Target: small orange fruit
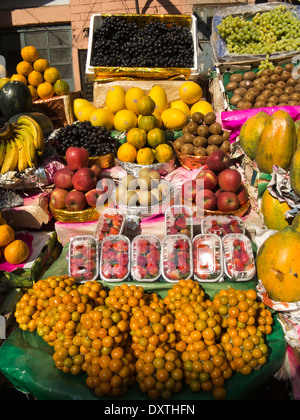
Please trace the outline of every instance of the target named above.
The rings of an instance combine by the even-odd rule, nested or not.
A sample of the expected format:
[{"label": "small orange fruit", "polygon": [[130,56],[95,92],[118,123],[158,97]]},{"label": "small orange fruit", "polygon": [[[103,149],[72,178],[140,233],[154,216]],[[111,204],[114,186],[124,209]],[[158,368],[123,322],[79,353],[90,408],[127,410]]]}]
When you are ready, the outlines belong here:
[{"label": "small orange fruit", "polygon": [[41,59],[36,60],[33,65],[33,69],[41,73],[44,73],[50,66],[48,60],[40,58]]},{"label": "small orange fruit", "polygon": [[24,262],[28,259],[29,255],[29,249],[27,245],[24,241],[20,240],[16,240],[12,242],[5,248],[4,253],[4,257],[7,262],[14,265],[23,263]]},{"label": "small orange fruit", "polygon": [[53,88],[52,84],[47,82],[44,82],[40,84],[39,85],[37,88],[37,92],[38,96],[42,99],[48,99],[54,96],[55,93]]},{"label": "small orange fruit", "polygon": [[34,70],[29,74],[28,79],[28,83],[33,86],[36,87],[38,87],[44,80],[43,75],[39,72],[35,70]]},{"label": "small orange fruit", "polygon": [[33,67],[32,66],[29,62],[25,61],[21,61],[23,62],[18,63],[17,68],[16,66],[17,73],[22,75],[26,77],[33,71]]},{"label": "small orange fruit", "polygon": [[11,81],[16,81],[23,82],[21,83],[27,84],[27,81],[26,77],[20,74],[13,74],[11,77]]},{"label": "small orange fruit", "polygon": [[4,247],[8,245],[15,240],[15,233],[13,229],[8,225],[1,225],[0,228],[0,247]]},{"label": "small orange fruit", "polygon": [[21,49],[21,55],[24,61],[27,61],[32,63],[35,61],[39,58],[39,54],[36,48],[32,46],[27,46]]},{"label": "small orange fruit", "polygon": [[44,73],[44,77],[45,81],[49,83],[54,84],[59,80],[61,79],[61,76],[59,72],[56,68],[52,67],[49,67]]}]

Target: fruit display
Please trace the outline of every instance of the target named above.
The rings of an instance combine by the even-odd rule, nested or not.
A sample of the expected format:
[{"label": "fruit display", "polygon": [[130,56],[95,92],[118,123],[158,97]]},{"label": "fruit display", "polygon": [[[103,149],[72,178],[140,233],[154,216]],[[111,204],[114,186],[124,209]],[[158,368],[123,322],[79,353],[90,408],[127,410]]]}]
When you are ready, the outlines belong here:
[{"label": "fruit display", "polygon": [[101,242],[105,237],[115,235],[122,235],[125,227],[126,221],[126,216],[115,209],[110,209],[106,210],[102,210],[97,226],[95,230],[94,236],[98,242]]},{"label": "fruit display", "polygon": [[59,71],[55,67],[51,67],[50,63],[45,59],[40,56],[38,50],[33,46],[27,46],[21,49],[21,53],[22,61],[19,62],[16,67],[16,73],[2,81],[2,86],[7,81],[17,81],[26,84],[31,95],[31,102],[40,99],[49,99],[55,96],[59,96],[68,94],[70,90],[68,83],[62,79]]},{"label": "fruit display", "polygon": [[162,243],[162,273],[165,280],[172,283],[177,282],[182,279],[186,279],[190,278],[193,274],[193,265],[192,244],[191,239],[184,235],[171,235],[166,237]]},{"label": "fruit display", "polygon": [[224,237],[223,240],[225,264],[225,270],[228,277],[235,280],[243,281],[247,281],[253,278],[256,273],[256,269],[254,256],[251,243],[248,237],[244,235],[240,234],[229,234]]},{"label": "fruit display", "polygon": [[263,54],[261,55],[280,53],[292,51],[298,51],[300,46],[299,41],[299,18],[292,11],[288,9],[286,5],[277,5],[272,10],[263,12],[256,13],[251,16],[234,16],[230,15],[225,18],[218,27],[219,34],[225,42],[229,53],[237,55],[242,55]]},{"label": "fruit display", "polygon": [[266,69],[258,71],[251,70],[241,73],[234,73],[230,75],[226,75],[225,87],[232,109],[243,110],[258,108],[282,106],[296,106],[300,104],[300,84],[298,79],[293,76],[294,64],[290,63],[284,66],[275,66],[274,69]]},{"label": "fruit display", "polygon": [[180,205],[176,205],[168,208],[165,213],[165,232],[166,236],[171,235],[186,235],[192,239],[193,237],[193,216],[190,208]]},{"label": "fruit display", "polygon": [[160,262],[161,258],[161,245],[160,241],[156,236],[150,235],[140,235],[135,238],[132,242],[131,248],[132,264],[131,272],[133,279],[137,281],[148,282],[153,282],[159,279],[161,275],[161,266]]},{"label": "fruit display", "polygon": [[69,261],[69,273],[70,277],[74,278],[76,282],[81,282],[92,281],[97,279],[99,274],[99,261],[98,257],[99,253],[98,248],[98,244],[93,236],[86,236],[84,237],[76,237],[71,240],[69,248],[69,253],[68,257]]},{"label": "fruit display", "polygon": [[224,237],[226,235],[235,233],[240,234],[245,234],[246,228],[245,230],[245,225],[242,219],[236,216],[206,216],[202,223],[201,227],[203,234],[211,234],[216,235],[220,237]]},{"label": "fruit display", "polygon": [[131,254],[130,251],[130,243],[127,237],[122,235],[116,235],[112,236],[109,236],[103,239],[101,246],[100,267],[100,277],[104,280],[110,282],[122,281],[126,280],[130,273]]},{"label": "fruit display", "polygon": [[175,150],[185,155],[194,156],[205,157],[209,156],[217,150],[221,150],[227,153],[230,153],[230,144],[229,140],[230,136],[229,132],[223,130],[222,125],[216,121],[216,114],[213,112],[208,112],[205,116],[200,112],[196,112],[191,116],[191,120],[187,123],[182,130],[182,136],[175,141],[173,145]]},{"label": "fruit display", "polygon": [[193,250],[194,272],[195,279],[201,282],[216,282],[222,278],[224,272],[223,263],[223,246],[220,238],[213,234],[202,234],[196,236],[193,241]]},{"label": "fruit display", "polygon": [[189,28],[178,25],[175,23],[169,25],[165,22],[157,21],[153,21],[141,26],[136,22],[119,17],[108,16],[103,19],[102,26],[95,30],[92,59],[92,65],[96,67],[156,67],[167,68],[165,67],[192,68],[194,65],[194,47],[193,38]]},{"label": "fruit display", "polygon": [[0,153],[1,175],[11,171],[24,172],[28,168],[37,168],[38,160],[43,157],[45,144],[43,132],[40,125],[32,118],[26,115],[21,115],[17,120],[16,124],[6,122],[0,130]]}]

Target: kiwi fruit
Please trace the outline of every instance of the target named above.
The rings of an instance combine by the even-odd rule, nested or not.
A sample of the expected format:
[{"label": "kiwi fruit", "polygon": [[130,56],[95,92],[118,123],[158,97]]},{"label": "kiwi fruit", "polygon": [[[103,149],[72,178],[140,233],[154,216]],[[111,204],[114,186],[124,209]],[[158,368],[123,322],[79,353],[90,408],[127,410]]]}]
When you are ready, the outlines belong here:
[{"label": "kiwi fruit", "polygon": [[257,73],[257,75],[261,76],[259,77],[265,76],[270,77],[273,73],[274,72],[270,69],[266,69],[261,72]]},{"label": "kiwi fruit", "polygon": [[244,101],[243,100],[239,102],[238,102],[236,106],[237,110],[242,110],[243,109]]},{"label": "kiwi fruit", "polygon": [[192,121],[199,125],[200,124],[202,123],[204,119],[204,115],[202,113],[198,112],[197,112],[192,115]]},{"label": "kiwi fruit", "polygon": [[260,92],[259,90],[254,87],[253,87],[249,89],[248,92],[253,94],[255,98],[258,96],[259,96]]},{"label": "kiwi fruit", "polygon": [[204,123],[208,126],[212,125],[216,121],[216,117],[215,113],[211,112],[207,114],[206,114],[204,118]]},{"label": "kiwi fruit", "polygon": [[230,101],[231,105],[235,106],[239,103],[238,102],[242,101],[243,98],[242,97],[238,95],[234,95],[231,99]]},{"label": "kiwi fruit", "polygon": [[253,81],[253,85],[255,88],[257,84],[261,83],[261,79],[259,78],[257,78],[257,79]]},{"label": "kiwi fruit", "polygon": [[173,146],[175,150],[176,151],[180,151],[183,145],[185,144],[183,139],[178,139],[174,141]]},{"label": "kiwi fruit", "polygon": [[260,82],[261,83],[256,84],[255,88],[256,86],[256,90],[257,89],[261,92],[263,92],[264,91],[266,87],[265,88],[265,84],[264,84]]},{"label": "kiwi fruit", "polygon": [[286,83],[286,86],[291,86],[293,87],[297,85],[298,81],[299,80],[297,80],[292,77],[288,79]]},{"label": "kiwi fruit", "polygon": [[289,104],[291,106],[299,106],[300,104],[300,102],[292,101],[290,101]]},{"label": "kiwi fruit", "polygon": [[188,132],[183,135],[183,139],[185,144],[188,143],[192,143],[194,139],[194,136],[190,133]]},{"label": "kiwi fruit", "polygon": [[273,102],[269,102],[265,105],[268,107],[276,107],[277,105],[277,104]]},{"label": "kiwi fruit", "polygon": [[198,126],[198,124],[193,121],[191,121],[187,124],[188,132],[193,135],[196,134]]},{"label": "kiwi fruit", "polygon": [[290,98],[289,95],[285,94],[282,94],[279,98],[279,103],[285,103],[289,102]]},{"label": "kiwi fruit", "polygon": [[273,70],[273,73],[280,75],[283,73],[284,69],[280,66],[276,66]]},{"label": "kiwi fruit", "polygon": [[224,141],[222,145],[220,147],[221,151],[222,150],[226,153],[230,151],[231,146],[229,141],[227,140],[225,141]]},{"label": "kiwi fruit", "polygon": [[222,128],[221,124],[220,124],[216,122],[212,124],[211,124],[209,128],[211,134],[220,134],[222,132]]},{"label": "kiwi fruit", "polygon": [[238,83],[242,81],[243,80],[243,76],[240,74],[232,74],[230,77],[230,82],[236,82]]},{"label": "kiwi fruit", "polygon": [[207,147],[208,143],[207,139],[205,137],[201,137],[199,136],[194,138],[193,144],[195,147],[199,147],[203,148]]},{"label": "kiwi fruit", "polygon": [[207,138],[210,134],[209,127],[205,125],[200,125],[197,130],[197,132],[198,136]]},{"label": "kiwi fruit", "polygon": [[188,155],[194,155],[194,146],[191,144],[186,144],[182,146],[181,151],[183,154]]},{"label": "kiwi fruit", "polygon": [[290,95],[290,99],[291,101],[300,102],[300,93],[296,92],[295,92]]},{"label": "kiwi fruit", "polygon": [[248,80],[253,81],[256,77],[256,73],[252,71],[247,71],[249,72],[244,73],[243,78],[244,80]]},{"label": "kiwi fruit", "polygon": [[296,84],[294,88],[295,92],[299,92],[300,94],[300,83],[297,84],[297,86]]},{"label": "kiwi fruit", "polygon": [[223,140],[221,136],[217,134],[215,134],[211,136],[208,139],[208,144],[211,145],[215,145],[220,146],[223,142]]},{"label": "kiwi fruit", "polygon": [[288,86],[284,89],[284,93],[288,95],[290,95],[295,92],[295,91],[294,87],[290,86]]},{"label": "kiwi fruit", "polygon": [[256,102],[262,101],[263,102],[268,102],[269,98],[270,97],[262,93],[263,94],[259,95],[256,99]]},{"label": "kiwi fruit", "polygon": [[276,88],[280,88],[280,89],[284,90],[286,86],[286,82],[285,82],[281,80],[282,81],[277,82],[276,84]]},{"label": "kiwi fruit", "polygon": [[248,89],[252,87],[253,86],[253,82],[250,80],[242,80],[244,81],[240,82],[239,87],[242,88]]},{"label": "kiwi fruit", "polygon": [[270,83],[266,85],[266,89],[273,91],[276,87],[277,86],[273,83]]},{"label": "kiwi fruit", "polygon": [[206,148],[202,147],[197,147],[194,152],[195,156],[207,156],[207,153]]},{"label": "kiwi fruit", "polygon": [[285,92],[281,89],[279,88],[277,88],[273,91],[273,95],[279,97]]},{"label": "kiwi fruit", "polygon": [[266,85],[269,83],[270,83],[270,78],[267,76],[263,76],[260,78],[260,82]]},{"label": "kiwi fruit", "polygon": [[278,81],[283,80],[279,74],[272,74],[270,77],[270,83],[272,83],[276,84]]},{"label": "kiwi fruit", "polygon": [[286,71],[285,71],[281,74],[280,78],[281,76],[281,80],[285,81],[286,82],[292,77],[291,73]]},{"label": "kiwi fruit", "polygon": [[253,105],[251,102],[244,102],[242,108],[244,110],[251,109]]},{"label": "kiwi fruit", "polygon": [[244,97],[244,101],[247,102],[254,103],[255,98],[253,94],[249,92],[247,92],[247,93]]},{"label": "kiwi fruit", "polygon": [[209,156],[215,152],[215,151],[219,150],[219,147],[215,145],[211,145],[207,147],[206,151],[208,156]]},{"label": "kiwi fruit", "polygon": [[222,136],[223,141],[225,141],[229,140],[231,135],[229,131],[223,131]]},{"label": "kiwi fruit", "polygon": [[225,87],[228,92],[231,91],[233,91],[239,87],[239,84],[236,82],[231,82],[227,84],[226,87]]},{"label": "kiwi fruit", "polygon": [[244,97],[244,95],[248,92],[247,89],[243,88],[238,88],[234,90],[234,95],[238,95],[239,96]]},{"label": "kiwi fruit", "polygon": [[264,108],[266,105],[266,103],[262,101],[257,101],[256,103],[255,101],[254,108]]},{"label": "kiwi fruit", "polygon": [[278,96],[273,96],[275,95],[271,96],[269,99],[269,102],[274,102],[272,103],[278,104],[279,103],[279,99]]},{"label": "kiwi fruit", "polygon": [[294,64],[292,63],[287,64],[284,68],[284,71],[292,73],[290,72],[292,72],[294,68]]}]

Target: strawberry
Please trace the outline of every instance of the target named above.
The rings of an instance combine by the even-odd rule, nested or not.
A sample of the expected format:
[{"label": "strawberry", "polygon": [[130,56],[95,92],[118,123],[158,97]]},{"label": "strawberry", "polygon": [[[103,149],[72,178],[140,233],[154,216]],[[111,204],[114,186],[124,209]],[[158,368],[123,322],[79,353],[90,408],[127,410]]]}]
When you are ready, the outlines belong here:
[{"label": "strawberry", "polygon": [[112,222],[114,227],[118,229],[119,230],[121,229],[123,221],[123,216],[121,215],[115,215]]},{"label": "strawberry", "polygon": [[110,264],[107,263],[102,266],[102,273],[105,278],[110,279],[112,277],[113,273],[113,269]]},{"label": "strawberry", "polygon": [[149,244],[150,243],[146,240],[142,239],[138,242],[138,247],[139,253],[144,254],[148,252]]},{"label": "strawberry", "polygon": [[248,254],[246,251],[242,251],[241,254],[240,259],[241,263],[245,266],[249,263],[250,259],[249,255]]},{"label": "strawberry", "polygon": [[154,251],[150,252],[147,256],[147,262],[150,263],[155,263],[159,262],[160,258],[160,254],[159,251]]},{"label": "strawberry", "polygon": [[147,260],[146,258],[142,256],[138,256],[137,259],[137,264],[140,266],[145,267],[147,264]]},{"label": "strawberry", "polygon": [[151,276],[156,277],[159,273],[159,268],[156,263],[152,262],[150,263],[148,263],[146,269],[147,267],[148,272]]},{"label": "strawberry", "polygon": [[109,236],[112,236],[110,235],[114,236],[118,235],[120,233],[119,229],[115,228],[116,227],[111,227],[109,232]]},{"label": "strawberry", "polygon": [[113,274],[116,278],[121,279],[122,279],[126,276],[128,272],[128,268],[125,266],[119,265],[121,264],[116,264],[113,268]]},{"label": "strawberry", "polygon": [[183,218],[178,218],[175,222],[175,226],[179,228],[180,229],[186,229],[187,227],[187,225],[186,220],[182,219]]},{"label": "strawberry", "polygon": [[114,261],[116,258],[116,253],[113,251],[109,251],[105,253],[104,252],[102,258],[104,262]]},{"label": "strawberry", "polygon": [[180,275],[178,270],[172,270],[174,271],[169,271],[166,273],[168,278],[171,280],[180,280]]},{"label": "strawberry", "polygon": [[128,252],[128,245],[125,241],[121,240],[119,240],[114,243],[113,247],[115,251],[120,253],[123,252]]},{"label": "strawberry", "polygon": [[111,241],[105,241],[103,244],[103,248],[102,246],[103,252],[107,252],[113,249],[113,242]]},{"label": "strawberry", "polygon": [[127,254],[121,253],[116,256],[116,261],[120,264],[124,266],[127,266],[129,262],[129,259]]},{"label": "strawberry", "polygon": [[142,266],[138,265],[134,270],[135,277],[141,279],[142,279],[146,278],[147,274],[148,273],[146,268]]},{"label": "strawberry", "polygon": [[106,233],[109,232],[110,228],[110,224],[106,222],[104,222],[102,228],[102,232]]}]

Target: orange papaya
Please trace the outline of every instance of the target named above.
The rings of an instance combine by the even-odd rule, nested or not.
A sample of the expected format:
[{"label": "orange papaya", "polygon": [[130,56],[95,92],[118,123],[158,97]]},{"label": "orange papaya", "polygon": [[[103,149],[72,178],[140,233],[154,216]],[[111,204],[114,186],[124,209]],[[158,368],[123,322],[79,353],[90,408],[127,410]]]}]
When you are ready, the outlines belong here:
[{"label": "orange papaya", "polygon": [[293,220],[291,225],[296,231],[300,233],[300,213],[297,213],[297,214]]},{"label": "orange papaya", "polygon": [[297,148],[299,148],[300,146],[300,120],[298,120],[297,122],[296,120],[295,127],[296,125],[297,139]]},{"label": "orange papaya", "polygon": [[239,139],[240,144],[242,148],[245,153],[251,160],[255,160],[256,153],[257,143],[259,139],[266,124],[270,117],[265,111],[261,111],[247,120],[243,125],[240,132]]},{"label": "orange papaya", "polygon": [[295,193],[300,197],[300,148],[295,152],[291,162],[290,171],[290,180],[291,186]]},{"label": "orange papaya", "polygon": [[291,209],[286,202],[281,203],[279,200],[271,195],[268,188],[264,193],[262,197],[261,206],[261,212],[263,216],[265,225],[269,229],[279,231],[283,229],[289,225],[289,224],[285,217],[285,213]]},{"label": "orange papaya", "polygon": [[255,158],[258,168],[261,172],[271,174],[273,169],[272,170],[274,164],[285,170],[289,169],[291,161],[296,149],[296,129],[294,121],[286,111],[279,110],[272,115],[267,122],[265,127],[262,132],[261,136],[257,143],[256,156]]}]

